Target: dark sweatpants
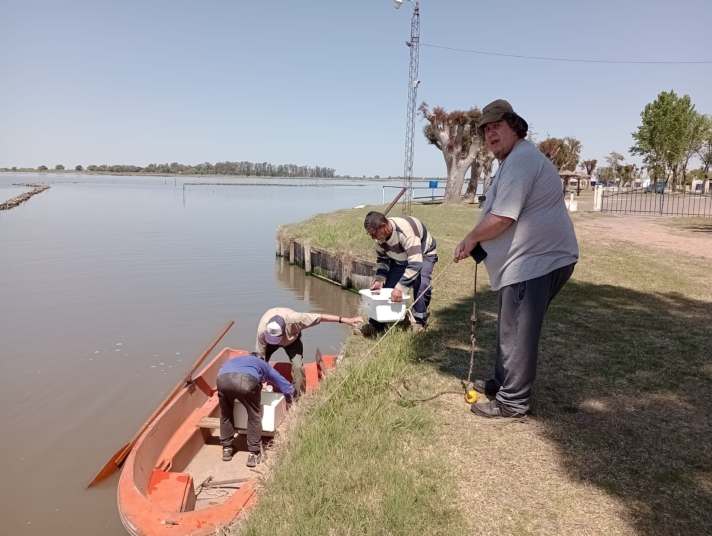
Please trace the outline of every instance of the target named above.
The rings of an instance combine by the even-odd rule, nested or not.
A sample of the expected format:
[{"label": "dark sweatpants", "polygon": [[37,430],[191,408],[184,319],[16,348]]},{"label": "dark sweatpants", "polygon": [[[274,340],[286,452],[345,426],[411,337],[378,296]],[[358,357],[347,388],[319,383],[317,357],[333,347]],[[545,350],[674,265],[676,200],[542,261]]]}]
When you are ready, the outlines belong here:
[{"label": "dark sweatpants", "polygon": [[518,413],[526,413],[530,408],[530,397],[536,373],[539,340],[544,317],[550,303],[571,276],[574,270],[575,263],[555,270],[541,277],[503,287],[499,290],[499,301],[497,343],[497,353],[494,378],[500,388],[495,398],[509,410]]},{"label": "dark sweatpants", "polygon": [[[415,303],[412,309],[413,316],[418,324],[426,325],[429,315],[429,305],[431,300],[432,288],[430,288],[434,267],[438,260],[437,254],[434,256],[424,257],[422,267],[420,272],[416,278],[412,287],[412,299],[420,298]],[[400,280],[406,268],[406,265],[399,265],[391,261],[391,267],[384,284],[384,288],[394,288]],[[385,325],[370,319],[370,323],[377,327],[382,329]]]},{"label": "dark sweatpants", "polygon": [[292,382],[295,389],[295,397],[300,396],[304,391],[305,387],[303,361],[303,345],[300,332],[297,339],[290,344],[283,347],[276,345],[267,344],[265,348],[265,359],[268,363],[272,355],[280,348],[284,348],[287,355],[290,360],[292,367]]},{"label": "dark sweatpants", "polygon": [[235,399],[240,401],[246,409],[247,415],[247,445],[249,452],[257,453],[261,452],[261,437],[262,433],[261,426],[262,415],[261,394],[262,387],[260,382],[251,375],[236,372],[220,374],[216,379],[221,417],[220,422],[220,443],[224,446],[232,445],[235,433],[234,410]]}]

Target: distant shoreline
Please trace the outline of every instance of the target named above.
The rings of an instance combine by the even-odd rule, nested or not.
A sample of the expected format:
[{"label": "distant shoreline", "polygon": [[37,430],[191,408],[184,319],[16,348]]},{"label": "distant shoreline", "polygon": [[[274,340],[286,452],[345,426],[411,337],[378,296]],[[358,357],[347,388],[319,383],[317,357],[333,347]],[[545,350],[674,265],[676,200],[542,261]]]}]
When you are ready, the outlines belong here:
[{"label": "distant shoreline", "polygon": [[[335,181],[366,181],[381,182],[385,181],[396,182],[401,182],[403,177],[362,177],[352,176],[348,177],[344,176],[336,177],[311,177],[307,176],[299,177],[270,176],[260,175],[243,175],[168,173],[126,172],[96,171],[54,170],[39,171],[37,170],[15,170],[1,169],[0,174],[54,174],[82,175],[93,176],[134,176],[157,177],[168,177],[175,178],[179,177],[192,178],[207,178],[238,179],[266,180],[273,179],[302,180]],[[435,180],[445,182],[446,178],[437,177],[435,178],[422,178],[414,177],[412,181],[426,181]]]}]

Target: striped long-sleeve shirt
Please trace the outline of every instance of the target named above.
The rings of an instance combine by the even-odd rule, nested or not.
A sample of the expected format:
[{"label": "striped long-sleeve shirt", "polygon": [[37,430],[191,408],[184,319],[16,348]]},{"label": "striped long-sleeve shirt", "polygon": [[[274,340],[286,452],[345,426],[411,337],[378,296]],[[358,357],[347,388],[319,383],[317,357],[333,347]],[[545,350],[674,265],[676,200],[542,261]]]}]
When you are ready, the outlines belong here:
[{"label": "striped long-sleeve shirt", "polygon": [[391,236],[383,242],[376,241],[375,247],[377,255],[377,269],[375,279],[385,282],[392,263],[407,266],[397,286],[401,291],[412,286],[421,270],[424,257],[431,257],[437,255],[435,240],[421,221],[413,217],[394,217],[387,219],[394,229]]}]

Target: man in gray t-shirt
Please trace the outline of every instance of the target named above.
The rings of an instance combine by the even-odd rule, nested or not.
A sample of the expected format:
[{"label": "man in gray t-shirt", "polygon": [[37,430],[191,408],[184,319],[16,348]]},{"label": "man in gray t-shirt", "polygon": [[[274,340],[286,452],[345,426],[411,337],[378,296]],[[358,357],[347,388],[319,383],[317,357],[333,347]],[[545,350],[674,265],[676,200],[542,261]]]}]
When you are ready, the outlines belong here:
[{"label": "man in gray t-shirt", "polygon": [[551,301],[572,275],[579,253],[573,226],[564,204],[560,177],[555,167],[533,144],[525,139],[528,128],[526,121],[515,113],[507,100],[497,100],[484,107],[479,127],[480,135],[499,162],[499,167],[485,200],[482,219],[456,247],[454,257],[456,262],[467,257],[479,243],[486,253],[485,263],[493,290],[499,290],[498,343],[494,379],[475,382],[475,388],[494,399],[471,405],[472,412],[482,417],[519,417],[529,412],[531,392],[536,372],[539,337],[545,313]]}]

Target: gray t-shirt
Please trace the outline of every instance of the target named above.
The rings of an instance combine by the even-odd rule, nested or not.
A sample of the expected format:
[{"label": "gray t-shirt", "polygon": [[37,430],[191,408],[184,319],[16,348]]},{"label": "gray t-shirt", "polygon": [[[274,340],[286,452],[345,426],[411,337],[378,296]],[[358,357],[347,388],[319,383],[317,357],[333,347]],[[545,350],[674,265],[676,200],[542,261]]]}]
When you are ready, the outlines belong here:
[{"label": "gray t-shirt", "polygon": [[488,213],[513,219],[515,223],[499,236],[481,244],[487,253],[485,263],[493,290],[545,275],[556,269],[578,261],[579,251],[573,225],[564,204],[561,178],[552,163],[529,141],[521,140],[500,165],[487,195],[483,210],[483,217]]}]

